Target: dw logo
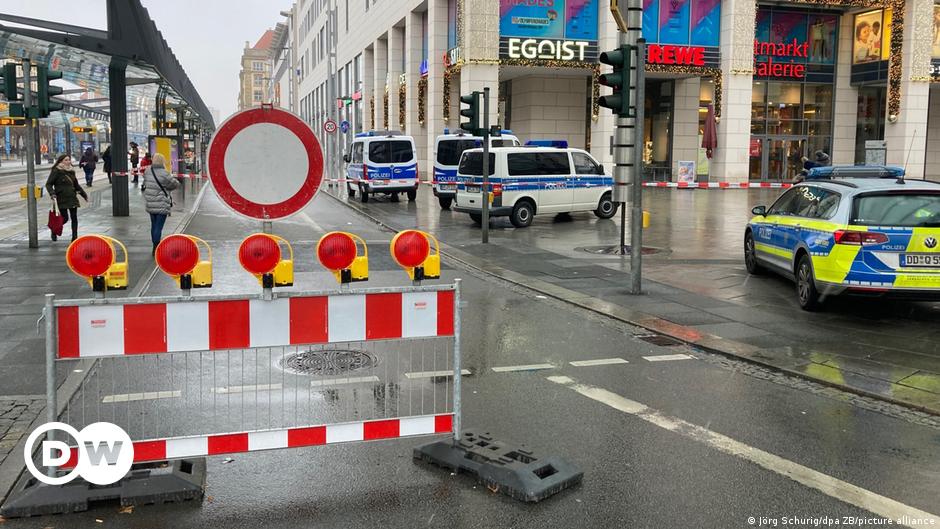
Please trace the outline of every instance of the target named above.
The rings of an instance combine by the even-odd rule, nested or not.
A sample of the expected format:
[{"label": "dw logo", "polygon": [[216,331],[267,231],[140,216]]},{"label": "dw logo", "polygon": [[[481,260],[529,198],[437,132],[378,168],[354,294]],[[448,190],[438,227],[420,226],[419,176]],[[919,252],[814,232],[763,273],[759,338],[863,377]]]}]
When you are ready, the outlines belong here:
[{"label": "dw logo", "polygon": [[[117,482],[125,476],[132,466],[134,454],[133,444],[127,433],[117,425],[105,422],[93,423],[78,431],[70,425],[58,422],[53,422],[42,425],[30,434],[24,448],[24,457],[27,468],[34,477],[43,483],[50,485],[61,485],[69,482],[80,476],[90,483],[101,485],[107,485]],[[33,447],[40,436],[52,430],[64,432],[73,439],[74,443],[65,442],[63,434],[58,434],[55,440],[43,440],[41,448],[41,463],[46,468],[62,468],[68,466],[72,453],[71,445],[76,446],[77,460],[74,469],[62,476],[54,476],[46,475],[38,469],[32,457]]]}]

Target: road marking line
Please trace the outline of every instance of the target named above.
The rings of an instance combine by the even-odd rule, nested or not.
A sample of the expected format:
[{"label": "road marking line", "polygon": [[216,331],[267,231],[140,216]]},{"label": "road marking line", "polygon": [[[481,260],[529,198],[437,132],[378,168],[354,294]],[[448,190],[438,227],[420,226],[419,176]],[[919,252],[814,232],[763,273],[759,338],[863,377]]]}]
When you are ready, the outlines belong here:
[{"label": "road marking line", "polygon": [[666,355],[644,356],[643,358],[648,361],[653,362],[666,361],[670,361],[685,360],[694,359],[694,357],[689,355],[683,354],[672,354],[670,355]]},{"label": "road marking line", "polygon": [[173,391],[163,391],[149,392],[133,393],[109,395],[104,396],[102,400],[103,403],[114,403],[135,401],[163,399],[170,398],[177,398],[181,396],[181,390],[175,390]]},{"label": "road marking line", "polygon": [[[443,370],[441,371],[433,371],[413,372],[405,373],[405,377],[410,379],[425,378],[449,377],[453,376],[453,370]],[[468,376],[472,374],[470,370],[466,369],[461,369],[461,375]]]},{"label": "road marking line", "polygon": [[[550,376],[548,380],[574,390],[582,395],[639,418],[654,425],[679,434],[728,454],[748,461],[829,496],[896,522],[903,517],[940,520],[940,516],[920,510],[770,453],[750,446],[724,435],[677,418],[666,415],[657,410],[604,389],[579,383],[567,376]],[[915,526],[901,523],[910,527]]]},{"label": "road marking line", "polygon": [[621,358],[608,358],[604,359],[585,360],[577,361],[572,361],[568,363],[575,367],[585,367],[602,365],[621,364],[625,364],[630,363],[626,360]]},{"label": "road marking line", "polygon": [[491,368],[493,372],[507,372],[530,371],[549,369],[553,369],[557,366],[549,363],[545,363],[541,364],[522,365],[495,367]]},{"label": "road marking line", "polygon": [[361,377],[352,377],[328,380],[315,380],[310,383],[311,387],[320,387],[338,385],[344,385],[368,383],[376,383],[381,381],[377,376],[363,376]]},{"label": "road marking line", "polygon": [[244,385],[237,386],[215,387],[210,389],[210,392],[218,394],[227,394],[244,393],[254,391],[263,391],[278,390],[282,389],[282,383],[276,383],[274,384]]}]

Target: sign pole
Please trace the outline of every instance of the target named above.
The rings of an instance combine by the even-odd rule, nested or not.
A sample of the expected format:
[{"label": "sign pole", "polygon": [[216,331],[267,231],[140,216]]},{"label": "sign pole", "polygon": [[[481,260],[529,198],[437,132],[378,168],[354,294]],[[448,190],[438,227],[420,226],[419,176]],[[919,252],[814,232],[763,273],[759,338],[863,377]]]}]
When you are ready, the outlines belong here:
[{"label": "sign pole", "polygon": [[38,248],[38,230],[37,207],[35,195],[35,182],[34,151],[38,150],[38,145],[34,144],[36,140],[33,130],[33,118],[29,115],[32,103],[31,82],[31,64],[29,60],[24,60],[22,65],[24,78],[24,108],[26,112],[26,126],[25,143],[27,151],[26,159],[27,165],[27,208],[29,248]]},{"label": "sign pole", "polygon": [[483,141],[483,156],[482,165],[483,179],[482,190],[483,194],[482,211],[482,244],[488,244],[489,218],[489,200],[490,196],[489,187],[489,120],[489,110],[490,90],[488,86],[483,89],[483,129],[482,133]]}]

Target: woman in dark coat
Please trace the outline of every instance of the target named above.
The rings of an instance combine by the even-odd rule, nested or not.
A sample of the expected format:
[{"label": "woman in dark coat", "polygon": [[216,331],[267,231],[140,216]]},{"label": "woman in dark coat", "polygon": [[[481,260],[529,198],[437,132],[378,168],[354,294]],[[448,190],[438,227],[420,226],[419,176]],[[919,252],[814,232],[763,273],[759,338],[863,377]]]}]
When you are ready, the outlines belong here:
[{"label": "woman in dark coat", "polygon": [[84,171],[85,179],[87,186],[91,187],[93,184],[93,177],[97,164],[98,160],[97,156],[89,146],[85,151],[80,160],[80,166]]},{"label": "woman in dark coat", "polygon": [[112,170],[111,148],[110,144],[102,154],[103,166],[103,170],[107,175],[109,183],[113,182],[111,174]]},{"label": "woman in dark coat", "polygon": [[[71,219],[72,242],[77,238],[78,227],[77,210],[79,206],[78,196],[82,196],[87,203],[88,199],[87,193],[80,186],[71,163],[71,158],[67,153],[58,157],[51,170],[45,186],[50,196],[56,203],[65,222]],[[52,240],[57,240],[56,234],[52,234]]]}]

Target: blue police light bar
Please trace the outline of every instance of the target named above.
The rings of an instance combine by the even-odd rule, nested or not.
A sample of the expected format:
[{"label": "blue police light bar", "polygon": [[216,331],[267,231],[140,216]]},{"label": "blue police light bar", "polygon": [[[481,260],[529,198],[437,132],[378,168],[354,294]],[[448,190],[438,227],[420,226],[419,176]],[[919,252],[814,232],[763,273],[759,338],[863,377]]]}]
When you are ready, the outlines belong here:
[{"label": "blue police light bar", "polygon": [[826,166],[811,168],[805,180],[819,180],[837,178],[902,178],[906,175],[903,167],[892,166],[870,165],[847,165],[845,166]]},{"label": "blue police light bar", "polygon": [[446,135],[450,134],[449,129],[450,128],[444,128],[443,133],[445,135]]},{"label": "blue police light bar", "polygon": [[500,133],[503,134],[508,134],[512,135],[513,133],[511,130],[507,129],[501,129]]},{"label": "blue police light bar", "polygon": [[526,147],[527,146],[551,147],[560,148],[567,148],[568,144],[567,140],[530,140],[525,143]]}]

